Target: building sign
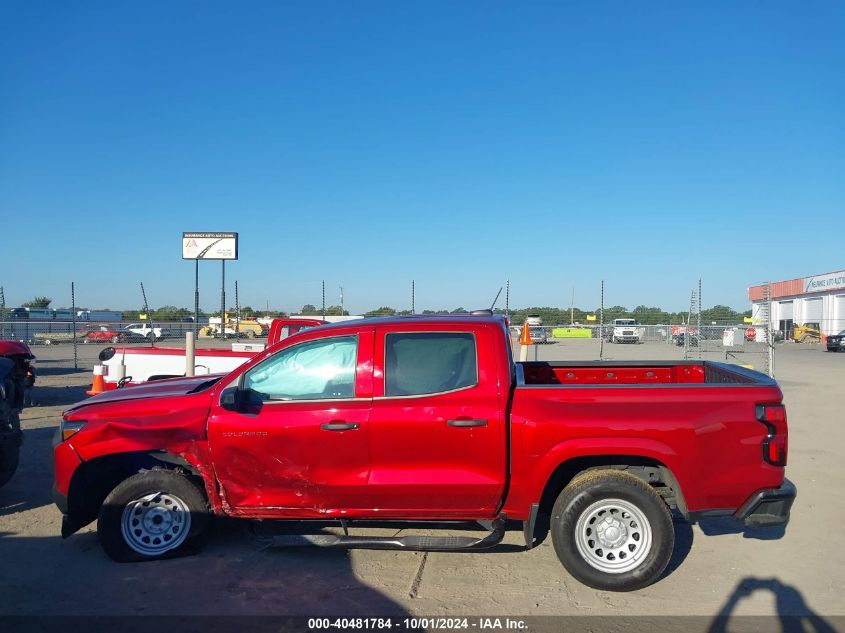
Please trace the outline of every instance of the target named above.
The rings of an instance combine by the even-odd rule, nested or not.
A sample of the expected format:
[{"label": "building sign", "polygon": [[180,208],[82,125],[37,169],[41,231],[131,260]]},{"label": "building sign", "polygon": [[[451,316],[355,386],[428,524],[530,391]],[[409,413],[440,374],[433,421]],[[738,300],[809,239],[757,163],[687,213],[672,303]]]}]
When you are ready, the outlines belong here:
[{"label": "building sign", "polygon": [[205,260],[238,260],[238,233],[232,232],[183,232],[182,243],[182,259]]},{"label": "building sign", "polygon": [[804,291],[806,293],[840,289],[845,289],[845,270],[827,274],[804,278]]}]

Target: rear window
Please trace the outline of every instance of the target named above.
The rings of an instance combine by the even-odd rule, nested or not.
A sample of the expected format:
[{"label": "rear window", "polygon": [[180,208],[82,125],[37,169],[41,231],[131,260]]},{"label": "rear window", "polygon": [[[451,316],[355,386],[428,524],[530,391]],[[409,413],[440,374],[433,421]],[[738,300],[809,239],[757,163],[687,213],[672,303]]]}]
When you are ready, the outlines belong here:
[{"label": "rear window", "polygon": [[387,335],[385,347],[385,396],[400,396],[442,393],[477,385],[477,360],[475,337],[469,333],[398,333]]}]

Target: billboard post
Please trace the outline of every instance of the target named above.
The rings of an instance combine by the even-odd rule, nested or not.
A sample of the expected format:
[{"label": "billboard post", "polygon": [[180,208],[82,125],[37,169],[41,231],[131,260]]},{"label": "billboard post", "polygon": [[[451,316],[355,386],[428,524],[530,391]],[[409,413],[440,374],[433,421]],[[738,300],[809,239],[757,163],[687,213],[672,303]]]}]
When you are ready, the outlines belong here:
[{"label": "billboard post", "polygon": [[220,327],[221,337],[225,339],[225,260],[238,260],[238,232],[183,232],[182,241],[182,258],[195,260],[195,289],[194,332],[198,337],[199,289],[199,281],[198,264],[199,260],[221,260],[222,265],[221,274],[221,306]]}]

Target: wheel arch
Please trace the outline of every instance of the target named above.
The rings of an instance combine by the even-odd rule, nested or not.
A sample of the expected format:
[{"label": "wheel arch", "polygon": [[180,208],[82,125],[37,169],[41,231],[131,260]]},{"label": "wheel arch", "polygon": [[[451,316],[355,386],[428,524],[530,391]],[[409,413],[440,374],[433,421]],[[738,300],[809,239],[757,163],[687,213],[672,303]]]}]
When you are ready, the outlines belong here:
[{"label": "wheel arch", "polygon": [[539,511],[550,512],[551,508],[560,492],[579,474],[593,470],[608,469],[625,471],[655,488],[670,508],[676,508],[684,517],[688,517],[688,509],[681,487],[675,474],[665,463],[653,457],[634,454],[618,454],[586,455],[569,458],[558,465],[547,479],[539,500]]},{"label": "wheel arch", "polygon": [[207,493],[201,473],[183,458],[166,451],[146,450],[103,455],[81,463],[74,472],[69,485],[67,500],[67,513],[62,528],[62,536],[66,538],[83,527],[95,520],[106,496],[122,481],[133,475],[145,470],[164,469],[179,472],[188,476],[207,499]]}]

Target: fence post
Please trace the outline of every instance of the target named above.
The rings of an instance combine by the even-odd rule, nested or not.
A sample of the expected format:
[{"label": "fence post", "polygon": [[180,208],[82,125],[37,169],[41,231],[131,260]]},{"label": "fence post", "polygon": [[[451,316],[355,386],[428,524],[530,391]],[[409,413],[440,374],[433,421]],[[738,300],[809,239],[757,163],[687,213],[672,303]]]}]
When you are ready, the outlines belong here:
[{"label": "fence post", "polygon": [[74,356],[74,369],[78,369],[78,348],[77,350],[78,343],[76,333],[77,332],[76,325],[76,317],[75,294],[75,283],[71,281],[71,292],[72,314],[72,336]]}]

